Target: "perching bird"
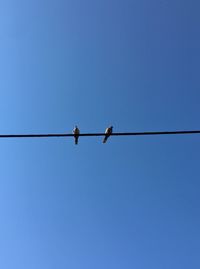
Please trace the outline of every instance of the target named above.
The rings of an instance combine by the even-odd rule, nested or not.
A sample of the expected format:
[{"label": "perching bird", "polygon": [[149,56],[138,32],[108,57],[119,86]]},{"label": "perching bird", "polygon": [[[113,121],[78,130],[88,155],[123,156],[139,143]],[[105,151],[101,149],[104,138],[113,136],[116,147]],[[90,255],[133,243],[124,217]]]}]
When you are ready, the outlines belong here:
[{"label": "perching bird", "polygon": [[78,140],[80,132],[80,131],[76,125],[75,128],[74,127],[73,132],[75,140],[75,144],[77,145],[78,144]]},{"label": "perching bird", "polygon": [[106,128],[105,132],[105,136],[103,142],[103,143],[107,143],[106,142],[108,138],[112,133],[113,129],[113,126],[109,126],[111,127]]}]

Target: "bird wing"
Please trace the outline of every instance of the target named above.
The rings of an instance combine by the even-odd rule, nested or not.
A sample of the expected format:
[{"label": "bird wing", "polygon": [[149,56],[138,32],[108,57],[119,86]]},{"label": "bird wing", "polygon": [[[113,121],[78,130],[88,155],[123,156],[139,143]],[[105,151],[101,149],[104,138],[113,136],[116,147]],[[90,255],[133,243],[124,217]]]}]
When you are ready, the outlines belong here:
[{"label": "bird wing", "polygon": [[105,133],[105,134],[109,134],[109,128],[106,128]]},{"label": "bird wing", "polygon": [[78,128],[74,128],[73,133],[77,135],[80,133],[79,129]]},{"label": "bird wing", "polygon": [[111,133],[112,135],[112,127],[111,129],[110,127],[106,129],[106,134],[110,135]]}]

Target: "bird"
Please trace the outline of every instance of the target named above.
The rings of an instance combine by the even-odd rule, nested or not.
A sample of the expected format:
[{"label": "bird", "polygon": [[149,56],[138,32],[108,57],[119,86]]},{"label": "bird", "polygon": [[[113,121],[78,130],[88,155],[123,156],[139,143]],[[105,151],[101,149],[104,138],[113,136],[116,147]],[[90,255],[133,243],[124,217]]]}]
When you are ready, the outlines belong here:
[{"label": "bird", "polygon": [[113,129],[113,126],[109,126],[111,127],[106,128],[105,132],[105,136],[103,142],[103,143],[107,143],[106,142],[108,138],[112,133]]},{"label": "bird", "polygon": [[75,127],[73,130],[73,132],[75,140],[75,144],[77,145],[78,144],[78,140],[80,132],[79,128],[76,126]]}]

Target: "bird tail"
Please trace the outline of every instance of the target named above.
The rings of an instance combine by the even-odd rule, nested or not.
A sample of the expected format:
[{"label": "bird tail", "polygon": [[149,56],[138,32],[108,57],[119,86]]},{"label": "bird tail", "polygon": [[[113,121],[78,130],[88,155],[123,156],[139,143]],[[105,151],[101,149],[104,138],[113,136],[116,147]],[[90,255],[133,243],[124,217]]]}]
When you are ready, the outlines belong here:
[{"label": "bird tail", "polygon": [[106,142],[108,138],[108,136],[105,136],[103,142],[103,143],[107,143]]},{"label": "bird tail", "polygon": [[77,146],[78,142],[78,136],[76,136],[75,139],[75,143]]}]

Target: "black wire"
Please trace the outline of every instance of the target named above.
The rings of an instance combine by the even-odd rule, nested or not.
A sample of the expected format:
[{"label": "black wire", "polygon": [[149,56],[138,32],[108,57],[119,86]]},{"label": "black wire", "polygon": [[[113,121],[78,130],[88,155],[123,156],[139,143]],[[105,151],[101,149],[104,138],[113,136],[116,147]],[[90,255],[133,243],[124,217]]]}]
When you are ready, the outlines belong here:
[{"label": "black wire", "polygon": [[[193,134],[200,134],[200,130],[191,130],[189,131],[169,131],[151,132],[133,132],[117,133],[113,133],[109,136],[136,136],[155,135],[168,135]],[[55,137],[74,137],[74,134],[2,134],[1,136],[0,134],[0,138],[36,138]],[[81,133],[83,134],[79,134],[79,136],[105,136],[105,133]]]}]

